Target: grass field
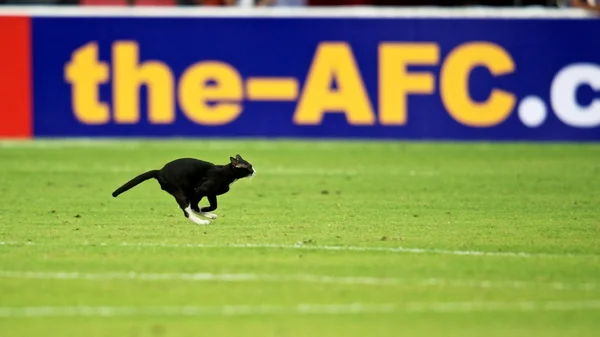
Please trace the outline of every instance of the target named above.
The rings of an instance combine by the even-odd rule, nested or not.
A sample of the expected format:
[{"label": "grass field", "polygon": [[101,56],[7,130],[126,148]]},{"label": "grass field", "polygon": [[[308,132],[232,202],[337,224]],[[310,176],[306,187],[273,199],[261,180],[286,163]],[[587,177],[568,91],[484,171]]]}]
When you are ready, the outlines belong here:
[{"label": "grass field", "polygon": [[[597,336],[600,326],[600,145],[459,144],[259,141],[130,141],[113,142],[38,141],[34,143],[0,142],[0,336],[112,336],[246,336],[250,337],[285,336],[478,336]],[[155,181],[149,181],[114,199],[109,195],[117,187],[139,173],[162,166],[167,160],[190,155],[223,164],[237,152],[256,166],[256,178],[237,182],[229,193],[219,198],[218,219],[207,226],[198,226],[185,219],[172,197],[161,190]]]}]

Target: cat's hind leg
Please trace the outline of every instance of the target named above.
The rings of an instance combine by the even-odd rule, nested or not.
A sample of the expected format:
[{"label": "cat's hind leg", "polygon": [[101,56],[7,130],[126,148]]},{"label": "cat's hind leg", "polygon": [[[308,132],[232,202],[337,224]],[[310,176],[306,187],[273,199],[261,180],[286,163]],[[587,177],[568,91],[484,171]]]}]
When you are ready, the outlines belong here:
[{"label": "cat's hind leg", "polygon": [[[211,221],[200,219],[192,209],[192,204],[188,198],[182,193],[173,193],[174,196],[179,206],[182,210],[186,218],[195,223],[199,225],[208,225]],[[197,208],[197,206],[194,207]]]}]

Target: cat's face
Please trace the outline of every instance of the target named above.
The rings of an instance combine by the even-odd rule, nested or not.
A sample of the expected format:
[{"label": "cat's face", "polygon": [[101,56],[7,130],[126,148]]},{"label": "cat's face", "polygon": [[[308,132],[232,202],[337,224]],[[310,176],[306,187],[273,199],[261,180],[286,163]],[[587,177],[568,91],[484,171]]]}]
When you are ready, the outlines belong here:
[{"label": "cat's face", "polygon": [[252,166],[252,164],[245,160],[238,154],[237,154],[235,158],[231,157],[230,158],[231,163],[237,178],[242,178],[254,176],[256,173],[255,169]]}]

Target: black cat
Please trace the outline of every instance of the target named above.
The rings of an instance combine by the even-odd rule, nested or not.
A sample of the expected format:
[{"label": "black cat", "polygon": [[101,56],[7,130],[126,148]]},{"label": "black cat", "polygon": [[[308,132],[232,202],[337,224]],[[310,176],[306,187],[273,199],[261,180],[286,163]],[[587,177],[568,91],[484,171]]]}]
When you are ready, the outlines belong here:
[{"label": "black cat", "polygon": [[[256,172],[250,163],[245,160],[238,154],[235,158],[230,157],[230,163],[225,165],[216,165],[212,163],[192,158],[180,158],[167,163],[162,169],[149,171],[134,178],[113,192],[111,196],[115,197],[124,192],[149,179],[156,178],[162,189],[175,197],[186,218],[199,225],[208,225],[209,221],[198,218],[197,215],[216,220],[216,214],[208,213],[217,209],[217,196],[228,192],[232,183],[242,178],[255,176]],[[210,206],[200,209],[198,205],[204,196],[208,199]]]}]

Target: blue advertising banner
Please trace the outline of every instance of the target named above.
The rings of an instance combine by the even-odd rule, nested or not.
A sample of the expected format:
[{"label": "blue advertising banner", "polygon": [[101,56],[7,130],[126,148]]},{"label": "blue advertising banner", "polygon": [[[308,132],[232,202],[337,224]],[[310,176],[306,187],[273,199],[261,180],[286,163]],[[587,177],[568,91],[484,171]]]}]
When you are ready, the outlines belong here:
[{"label": "blue advertising banner", "polygon": [[294,137],[489,140],[551,140],[600,141],[600,20],[549,19],[351,18],[297,18],[85,17],[34,17],[32,21],[34,136],[235,137]]}]

